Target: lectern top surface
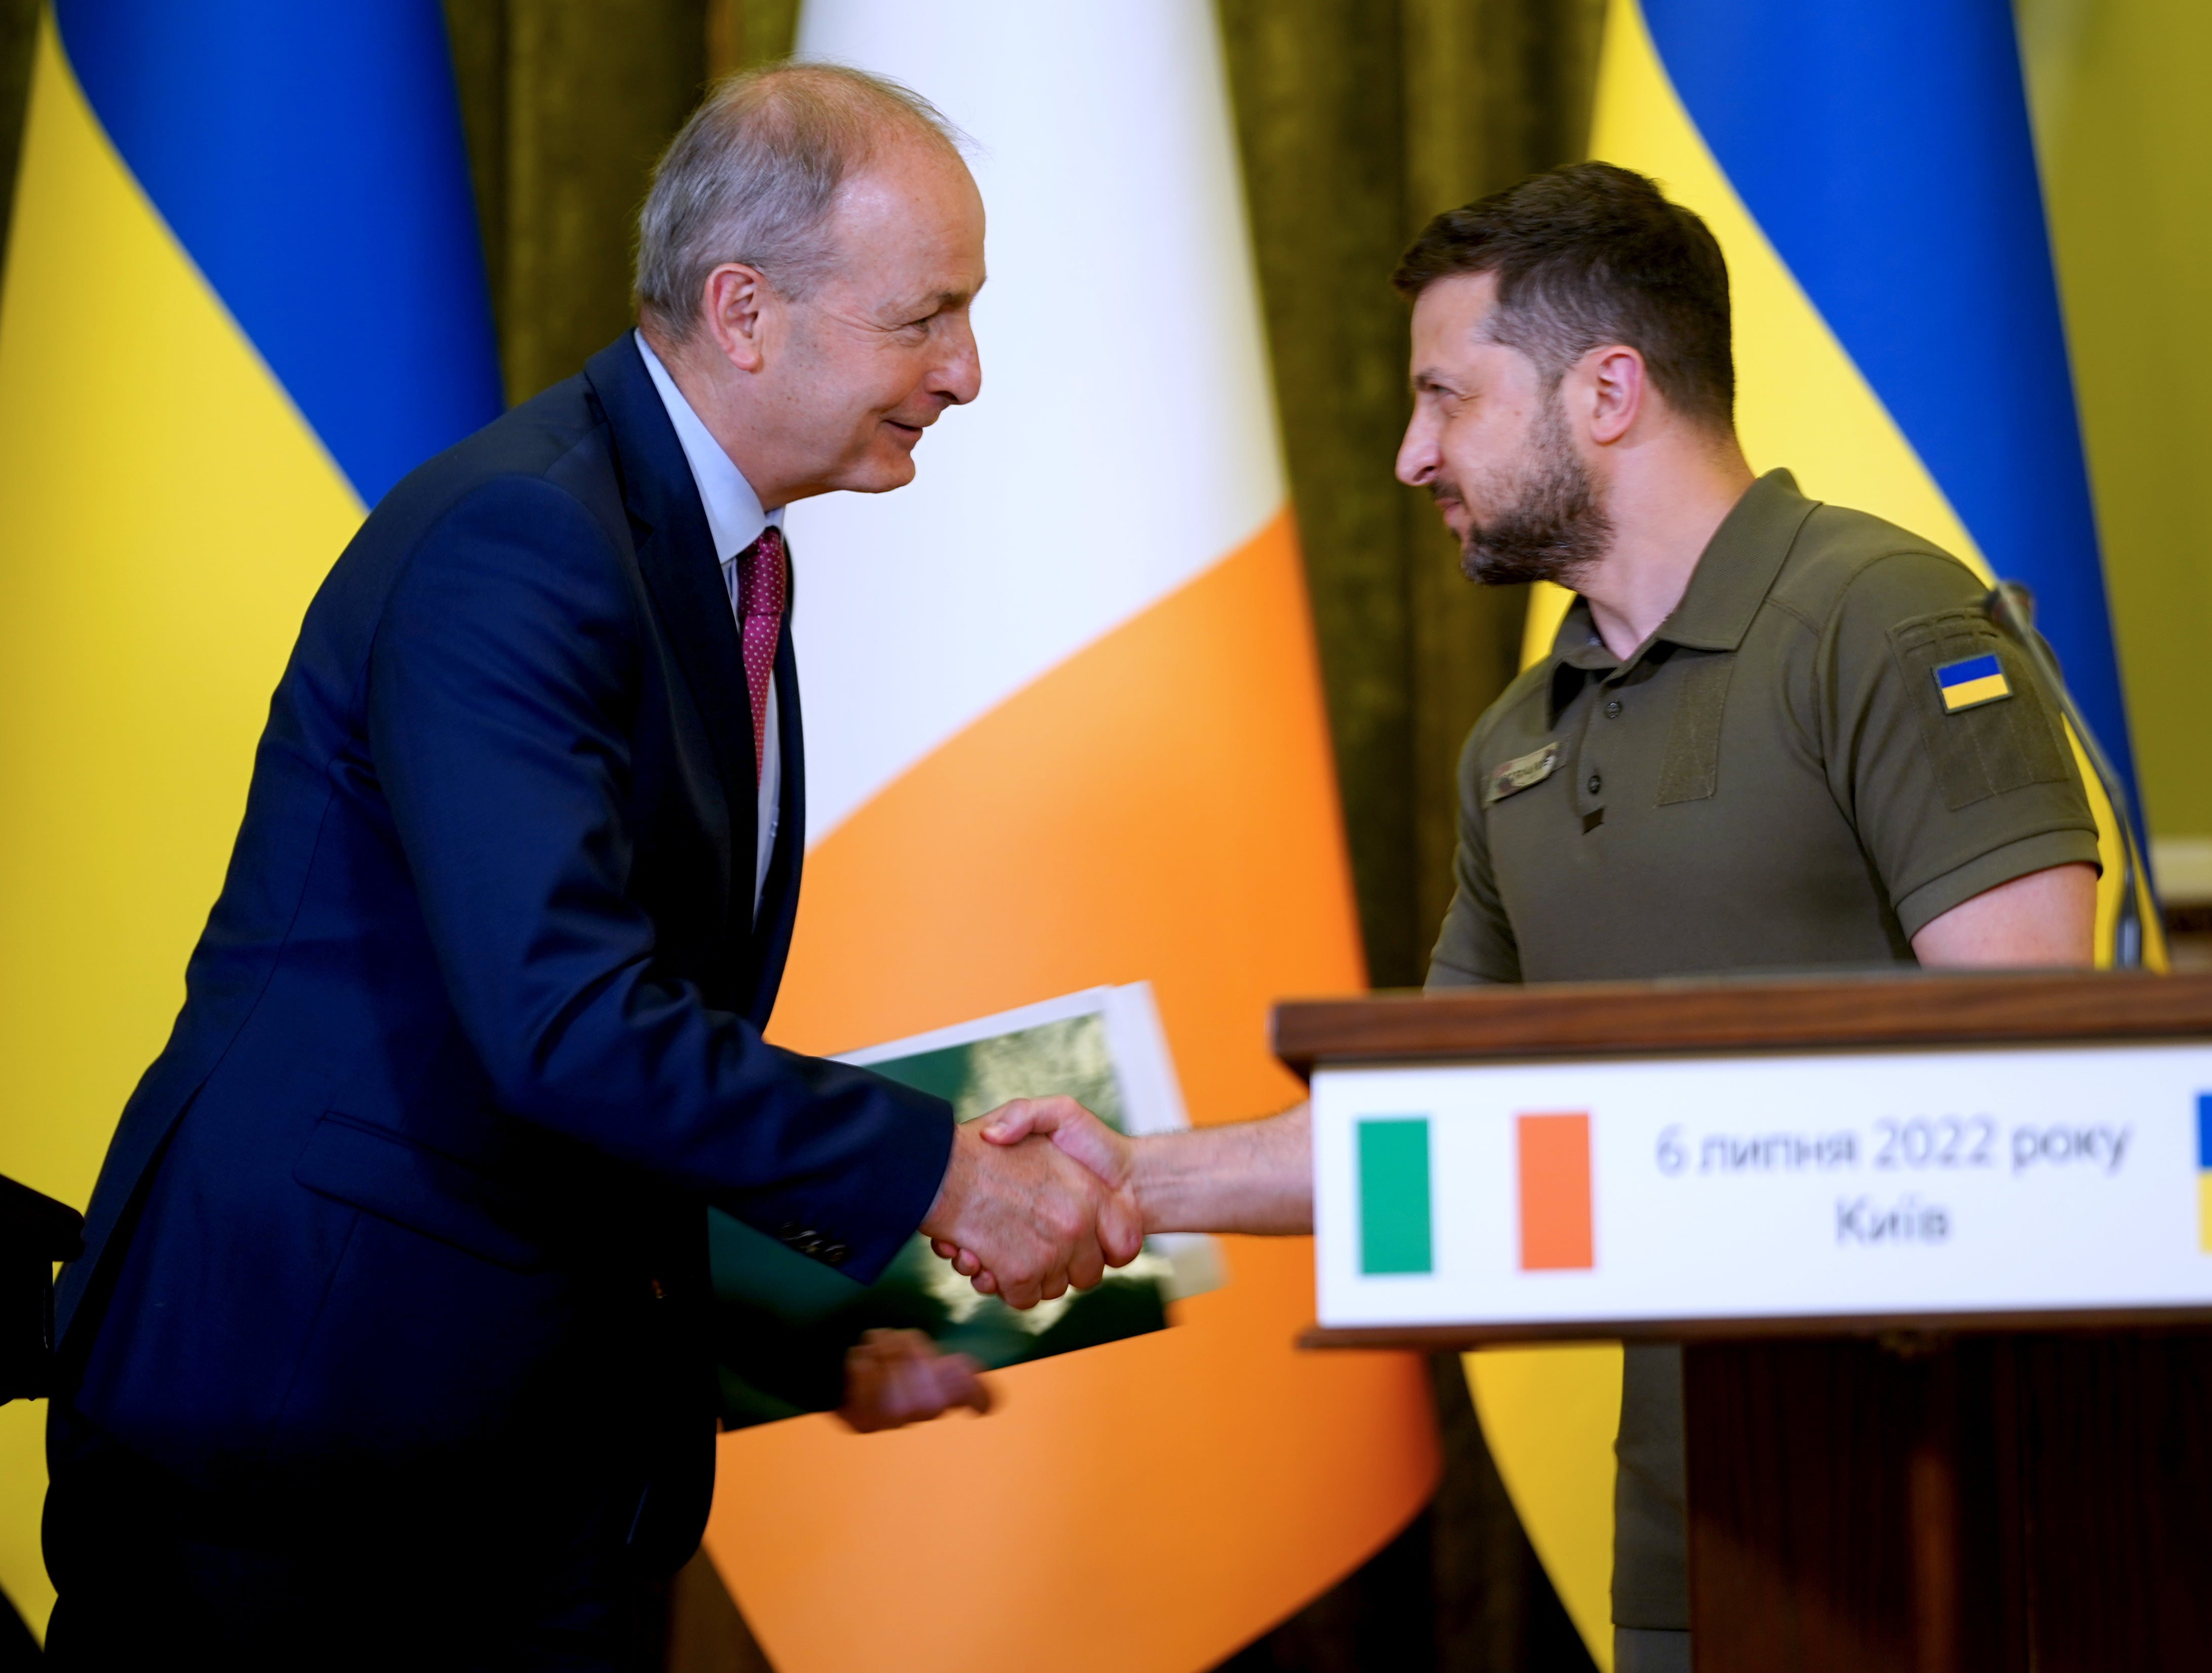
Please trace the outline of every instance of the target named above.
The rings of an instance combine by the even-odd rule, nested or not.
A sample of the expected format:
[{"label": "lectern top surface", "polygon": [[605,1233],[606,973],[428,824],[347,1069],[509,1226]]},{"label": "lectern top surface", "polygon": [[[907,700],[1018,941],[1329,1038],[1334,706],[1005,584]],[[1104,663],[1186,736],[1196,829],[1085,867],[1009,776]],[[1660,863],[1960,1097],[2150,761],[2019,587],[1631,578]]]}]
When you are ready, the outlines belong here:
[{"label": "lectern top surface", "polygon": [[1274,1046],[1279,1057],[1303,1073],[1324,1062],[1496,1061],[1550,1057],[2136,1039],[2212,1039],[2212,975],[2160,976],[2130,972],[1904,972],[1860,976],[1692,979],[1635,983],[1497,985],[1427,995],[1402,994],[1287,1002],[1275,1007]]}]

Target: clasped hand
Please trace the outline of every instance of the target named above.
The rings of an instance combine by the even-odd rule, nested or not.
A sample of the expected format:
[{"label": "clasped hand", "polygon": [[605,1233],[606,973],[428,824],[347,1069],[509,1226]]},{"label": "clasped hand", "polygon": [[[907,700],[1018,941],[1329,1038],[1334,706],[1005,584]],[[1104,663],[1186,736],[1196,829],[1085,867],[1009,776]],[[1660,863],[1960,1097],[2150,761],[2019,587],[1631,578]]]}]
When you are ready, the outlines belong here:
[{"label": "clasped hand", "polygon": [[[922,1227],[935,1248],[980,1290],[1021,1310],[1099,1283],[1107,1269],[1132,1261],[1142,1247],[1141,1218],[1128,1185],[1130,1171],[1121,1139],[1071,1098],[1018,1099],[957,1130],[945,1179]],[[958,1405],[988,1413],[993,1402],[977,1363],[964,1354],[940,1354],[925,1335],[913,1330],[874,1330],[848,1354],[846,1398],[839,1414],[848,1427],[866,1433],[930,1420]]]},{"label": "clasped hand", "polygon": [[[1015,1099],[960,1130],[970,1133],[1004,1163],[1017,1159],[1051,1171],[1056,1183],[1073,1177],[1099,1198],[1095,1242],[1105,1266],[1119,1267],[1133,1259],[1143,1245],[1143,1215],[1133,1189],[1133,1159],[1129,1141],[1069,1097]],[[1103,1266],[1090,1260],[1091,1244],[1080,1244],[1079,1258],[1055,1275],[1066,1281],[1036,1286],[1024,1266],[1007,1262],[987,1243],[924,1221],[934,1250],[982,1293],[995,1294],[1018,1309],[1063,1293],[1067,1287],[1087,1289],[1103,1278]]]},{"label": "clasped hand", "polygon": [[1126,1157],[1117,1171],[1108,1146],[1068,1142],[1073,1137],[1097,1133],[1118,1146],[1121,1139],[1071,1098],[1016,1099],[978,1120],[956,1129],[952,1155],[939,1197],[921,1226],[934,1248],[981,1290],[1019,1310],[1100,1282],[1107,1268],[1125,1265],[1140,1251],[1143,1238],[1141,1216],[1130,1189]]}]

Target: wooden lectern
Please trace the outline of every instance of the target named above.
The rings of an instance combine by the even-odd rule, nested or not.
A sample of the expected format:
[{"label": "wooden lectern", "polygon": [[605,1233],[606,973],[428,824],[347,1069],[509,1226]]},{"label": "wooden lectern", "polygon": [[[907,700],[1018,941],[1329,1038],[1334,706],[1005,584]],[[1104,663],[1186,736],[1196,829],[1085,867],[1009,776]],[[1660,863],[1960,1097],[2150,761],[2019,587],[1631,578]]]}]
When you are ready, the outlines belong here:
[{"label": "wooden lectern", "polygon": [[1699,1673],[2127,1670],[2212,1668],[2212,976],[1901,974],[1853,977],[1545,986],[1287,1004],[1275,1013],[1276,1051],[1314,1084],[1319,1321],[1308,1346],[1438,1349],[1573,1337],[1685,1341],[1693,1627]]}]

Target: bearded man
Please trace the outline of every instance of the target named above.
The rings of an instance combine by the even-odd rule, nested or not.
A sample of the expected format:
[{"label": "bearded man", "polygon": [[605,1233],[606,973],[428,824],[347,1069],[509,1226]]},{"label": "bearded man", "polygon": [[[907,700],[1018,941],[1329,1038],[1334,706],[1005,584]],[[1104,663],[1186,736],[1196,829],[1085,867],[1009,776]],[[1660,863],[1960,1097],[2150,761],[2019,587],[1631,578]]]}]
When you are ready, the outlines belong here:
[{"label": "bearded man", "polygon": [[[1632,172],[1590,162],[1556,170],[1435,219],[1405,255],[1394,283],[1412,301],[1413,409],[1396,474],[1433,495],[1475,582],[1557,581],[1577,593],[1548,656],[1521,675],[1476,724],[1461,760],[1456,891],[1432,958],[1428,985],[1642,978],[1839,966],[2084,965],[2091,961],[2097,853],[2094,824],[2054,703],[2020,648],[1990,621],[1979,580],[1931,542],[1868,515],[1807,499],[1785,470],[1754,478],[1735,436],[1729,276],[1703,222]],[[1040,1130],[1135,1195],[1148,1227],[1289,1233],[1310,1229],[1310,1147],[1306,1112],[1130,1145],[1060,1099],[1005,1111],[985,1135],[1008,1143]],[[1690,1667],[1680,1348],[1629,1348],[1618,1446],[1613,1615],[1620,1673]]]}]

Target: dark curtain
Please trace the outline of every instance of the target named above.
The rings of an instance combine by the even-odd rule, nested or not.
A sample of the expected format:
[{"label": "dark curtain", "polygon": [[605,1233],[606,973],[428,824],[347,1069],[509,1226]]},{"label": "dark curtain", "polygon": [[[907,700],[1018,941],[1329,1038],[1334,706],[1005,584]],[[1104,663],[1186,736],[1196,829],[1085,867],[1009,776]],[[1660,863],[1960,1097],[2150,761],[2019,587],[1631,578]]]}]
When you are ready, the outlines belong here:
[{"label": "dark curtain", "polygon": [[12,218],[12,202],[18,166],[34,42],[40,11],[40,0],[0,0],[0,262],[3,262],[8,233]]},{"label": "dark curtain", "polygon": [[[1377,987],[1418,984],[1449,891],[1454,758],[1468,728],[1513,672],[1522,599],[1466,585],[1426,498],[1395,484],[1391,465],[1407,411],[1405,309],[1386,283],[1398,252],[1430,215],[1581,153],[1586,134],[1602,0],[1218,0],[1289,472],[1313,598],[1370,978]],[[445,0],[509,398],[519,401],[569,373],[628,325],[632,222],[653,160],[713,76],[786,54],[798,0]],[[1226,1668],[1341,1673],[1545,1673],[1589,1665],[1518,1525],[1484,1446],[1455,1359],[1433,1366],[1447,1468],[1436,1500],[1365,1567],[1225,1664]],[[733,1673],[767,1666],[709,1567],[696,1563],[671,1585],[668,1664],[686,1673]],[[0,0],[0,188],[11,193],[36,0]]]},{"label": "dark curtain", "polygon": [[[1392,467],[1407,415],[1407,312],[1387,281],[1404,246],[1431,216],[1584,152],[1603,0],[1218,0],[1288,469],[1314,609],[1370,981],[1376,987],[1418,986],[1450,892],[1456,755],[1468,730],[1517,666],[1524,589],[1478,589],[1461,579],[1455,546],[1425,496],[1396,484]],[[1224,1665],[1238,1673],[1437,1669],[1462,1673],[1589,1669],[1589,1660],[1524,1536],[1486,1448],[1455,1356],[1438,1356],[1431,1365],[1446,1467],[1435,1500],[1397,1539],[1340,1585]]]},{"label": "dark curtain", "polygon": [[1432,215],[1579,155],[1586,141],[1602,0],[1219,0],[1288,465],[1318,630],[1370,978],[1376,987],[1418,986],[1449,896],[1455,755],[1468,729],[1516,669],[1524,599],[1521,589],[1478,589],[1458,575],[1454,546],[1424,496],[1397,485],[1391,470],[1407,411],[1406,309],[1386,283],[1400,252]]}]

